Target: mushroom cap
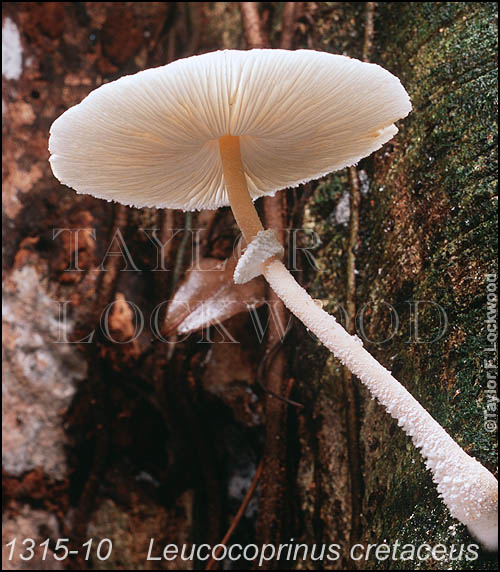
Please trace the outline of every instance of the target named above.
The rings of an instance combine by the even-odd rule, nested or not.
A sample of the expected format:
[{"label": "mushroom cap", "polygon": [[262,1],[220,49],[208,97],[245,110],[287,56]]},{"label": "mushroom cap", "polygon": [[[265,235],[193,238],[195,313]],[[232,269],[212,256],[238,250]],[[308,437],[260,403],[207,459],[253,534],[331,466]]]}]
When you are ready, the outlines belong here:
[{"label": "mushroom cap", "polygon": [[343,56],[309,50],[254,49],[249,51],[224,50],[191,57],[121,78],[95,89],[79,104],[66,111],[52,125],[49,138],[50,162],[55,177],[78,192],[139,207],[150,206],[193,210],[218,208],[229,204],[217,140],[224,135],[240,136],[241,155],[252,200],[297,185],[354,164],[380,147],[398,133],[394,123],[412,110],[409,97],[398,78],[379,66]]}]

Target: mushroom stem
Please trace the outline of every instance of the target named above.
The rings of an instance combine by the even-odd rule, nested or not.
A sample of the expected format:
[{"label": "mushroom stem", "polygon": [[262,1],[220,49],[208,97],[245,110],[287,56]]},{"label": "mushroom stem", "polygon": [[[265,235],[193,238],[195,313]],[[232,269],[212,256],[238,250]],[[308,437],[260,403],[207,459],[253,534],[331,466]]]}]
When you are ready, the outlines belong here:
[{"label": "mushroom stem", "polygon": [[[498,483],[494,476],[476,460],[466,454],[439,424],[397,380],[366,350],[358,337],[349,335],[333,316],[322,310],[297,282],[279,259],[273,257],[264,262],[262,273],[272,288],[291,312],[296,315],[342,363],[367,386],[371,393],[386,409],[410,437],[426,461],[426,466],[431,471],[439,493],[453,516],[469,527],[471,533],[488,549],[497,549],[498,511]],[[230,203],[236,220],[248,244],[263,229],[249,194],[240,153],[239,136],[224,136],[219,141],[222,162]]]},{"label": "mushroom stem", "polygon": [[465,453],[440,425],[396,379],[364,348],[360,339],[347,333],[334,317],[322,310],[309,295],[294,279],[280,260],[271,259],[264,263],[263,275],[291,312],[297,316],[344,365],[365,384],[371,393],[385,408],[411,438],[415,446],[420,449],[428,469],[432,472],[439,494],[450,510],[451,515],[467,525],[472,535],[482,542],[486,548],[497,550],[498,484],[494,476],[476,460]]},{"label": "mushroom stem", "polygon": [[245,239],[248,244],[256,237],[258,232],[263,230],[263,227],[250,196],[241,157],[239,136],[226,135],[219,138],[219,145],[227,191],[231,208],[237,223]]}]

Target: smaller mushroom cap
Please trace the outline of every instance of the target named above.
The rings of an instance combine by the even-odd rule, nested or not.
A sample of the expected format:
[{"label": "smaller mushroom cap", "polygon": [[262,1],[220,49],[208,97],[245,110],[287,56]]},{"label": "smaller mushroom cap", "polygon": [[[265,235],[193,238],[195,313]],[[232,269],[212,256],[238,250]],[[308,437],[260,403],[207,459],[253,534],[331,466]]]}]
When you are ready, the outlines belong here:
[{"label": "smaller mushroom cap", "polygon": [[295,51],[257,49],[248,51],[225,50],[179,60],[162,67],[146,70],[101,86],[58,118],[51,127],[49,146],[52,170],[58,179],[78,192],[139,207],[149,206],[177,208],[187,210],[210,209],[229,205],[217,140],[224,135],[240,136],[241,155],[252,200],[299,184],[353,164],[379,148],[397,133],[394,123],[412,110],[409,98],[399,79],[381,67],[343,56],[308,50]]}]

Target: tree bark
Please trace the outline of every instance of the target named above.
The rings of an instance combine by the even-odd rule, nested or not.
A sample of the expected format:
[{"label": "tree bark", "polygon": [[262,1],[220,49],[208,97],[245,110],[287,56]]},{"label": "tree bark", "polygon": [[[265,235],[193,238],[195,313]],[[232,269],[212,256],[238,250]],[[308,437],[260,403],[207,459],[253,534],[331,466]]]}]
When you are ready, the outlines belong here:
[{"label": "tree bark", "polygon": [[[362,189],[360,213],[360,244],[357,254],[357,331],[375,342],[364,344],[404,384],[466,450],[491,470],[495,469],[496,439],[484,426],[487,374],[483,361],[486,342],[487,274],[496,274],[496,210],[494,99],[496,95],[496,30],[492,24],[496,8],[492,3],[377,3],[375,19],[375,47],[372,59],[397,75],[411,95],[414,111],[401,123],[398,137],[360,165]],[[464,527],[450,519],[415,448],[385,412],[359,387],[362,396],[360,424],[361,461],[364,490],[360,542],[392,542],[457,544],[472,542]],[[344,432],[340,409],[340,370],[334,359],[305,337],[310,359],[297,358],[303,403],[314,386],[315,404],[309,419],[304,422],[299,477],[306,539],[321,537],[326,542],[338,542],[348,527],[350,509],[345,449],[338,434]],[[317,254],[323,271],[313,274],[315,296],[327,301],[330,309],[349,301],[343,294],[348,243],[346,226],[332,224],[340,196],[348,190],[347,176],[343,172],[322,182],[309,204],[310,221],[323,243]],[[327,33],[316,38],[335,53],[350,46],[349,54],[360,57],[363,51],[332,20]],[[413,562],[381,563],[372,559],[361,564],[370,568],[413,569]],[[337,7],[340,22],[362,22],[354,6]],[[491,568],[491,559],[482,552],[478,562],[460,564],[464,566]],[[438,304],[450,322],[441,337]],[[391,320],[391,306],[400,319],[398,329]],[[417,335],[414,304],[419,301]],[[353,27],[352,34],[360,40],[361,31]],[[330,564],[340,570],[346,562]]]}]

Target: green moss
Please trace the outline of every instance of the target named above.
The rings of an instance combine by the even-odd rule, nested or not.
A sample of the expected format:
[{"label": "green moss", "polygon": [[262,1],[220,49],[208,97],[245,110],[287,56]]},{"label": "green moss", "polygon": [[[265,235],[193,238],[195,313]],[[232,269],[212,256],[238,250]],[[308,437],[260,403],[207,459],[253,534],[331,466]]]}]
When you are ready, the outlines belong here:
[{"label": "green moss", "polygon": [[[401,331],[385,344],[367,345],[372,353],[388,367],[469,453],[493,470],[497,451],[496,440],[483,428],[486,376],[482,363],[486,342],[486,273],[497,273],[496,122],[496,3],[377,3],[375,60],[398,75],[412,97],[414,112],[401,123],[401,132],[393,143],[362,165],[370,173],[370,189],[361,206],[361,247],[358,259],[358,303],[387,301],[393,305],[401,319]],[[399,540],[407,543],[456,544],[473,542],[464,527],[452,520],[439,498],[418,452],[390,418],[362,392],[362,437],[365,488],[363,541]],[[328,270],[315,276],[312,295],[329,300],[330,309],[344,301],[346,229],[333,224],[330,215],[348,184],[343,172],[319,184],[308,210],[323,241],[320,263]],[[410,301],[426,300],[442,306],[450,323],[446,335],[432,343],[410,343]],[[336,46],[350,46],[349,55],[359,56],[359,32],[356,43],[335,39],[336,31],[342,26],[344,38],[349,35],[350,23],[329,20],[328,5],[341,3],[321,3],[319,26],[322,45],[334,52]],[[432,569],[494,569],[497,560],[482,552],[478,561],[432,563]],[[312,352],[310,380],[317,385],[329,375],[337,375],[322,353]],[[420,316],[419,329],[429,339],[440,331],[436,313],[430,305]],[[388,314],[374,312],[366,325],[369,336],[389,330]],[[374,569],[415,569],[415,562],[377,563],[372,561],[366,565]],[[343,3],[343,8],[331,6],[331,14],[352,15],[360,22],[357,3]]]}]

